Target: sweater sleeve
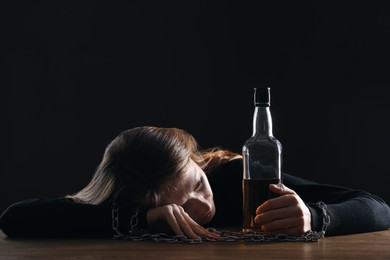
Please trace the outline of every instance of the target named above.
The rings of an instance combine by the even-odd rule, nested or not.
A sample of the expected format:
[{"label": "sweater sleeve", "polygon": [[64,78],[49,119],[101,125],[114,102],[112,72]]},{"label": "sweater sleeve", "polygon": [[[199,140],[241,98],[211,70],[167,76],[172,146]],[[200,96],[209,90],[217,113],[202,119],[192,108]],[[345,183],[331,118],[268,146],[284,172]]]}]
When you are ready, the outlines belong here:
[{"label": "sweater sleeve", "polygon": [[38,199],[30,199],[17,202],[8,207],[3,213],[0,218],[0,229],[9,237],[63,237],[112,236],[111,221],[111,212],[102,206],[76,203],[73,200],[64,198],[40,198]]},{"label": "sweater sleeve", "polygon": [[[112,211],[112,205],[96,205],[77,203],[70,199],[69,198],[45,198],[29,199],[17,202],[8,207],[0,217],[0,229],[9,237],[107,237],[112,238],[116,233],[113,228]],[[126,234],[130,231],[130,220],[137,210],[130,208],[120,207],[119,210],[118,228],[121,233]],[[143,231],[147,231],[149,227],[146,220],[146,210],[140,209],[137,216],[137,229]]]},{"label": "sweater sleeve", "polygon": [[317,202],[322,201],[327,205],[327,212],[330,217],[330,223],[327,230],[326,235],[330,236],[382,230],[390,228],[390,208],[381,198],[362,190],[354,190],[349,188],[312,182],[286,174],[284,174],[284,184],[295,191],[307,205],[311,213],[312,219],[312,230],[321,230],[323,218],[321,209],[315,205]]}]

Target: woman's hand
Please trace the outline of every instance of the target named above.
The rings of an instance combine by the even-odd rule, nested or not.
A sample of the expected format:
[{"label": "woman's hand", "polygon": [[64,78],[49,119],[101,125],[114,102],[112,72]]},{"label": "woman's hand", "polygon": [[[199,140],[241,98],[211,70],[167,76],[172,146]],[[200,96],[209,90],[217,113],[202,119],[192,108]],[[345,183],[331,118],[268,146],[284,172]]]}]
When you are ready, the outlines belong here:
[{"label": "woman's hand", "polygon": [[177,235],[184,235],[191,239],[201,239],[202,236],[210,236],[215,238],[219,236],[219,235],[209,231],[201,226],[190,217],[187,212],[184,211],[183,207],[179,206],[175,204],[171,204],[150,209],[147,213],[147,220],[149,225],[153,231],[158,232],[173,233]]},{"label": "woman's hand", "polygon": [[281,233],[291,235],[301,235],[310,230],[311,228],[311,214],[308,208],[299,196],[292,190],[282,184],[269,184],[270,191],[280,195],[279,197],[268,200],[257,208],[256,213],[255,222],[257,226],[260,226],[263,231],[273,233]]}]

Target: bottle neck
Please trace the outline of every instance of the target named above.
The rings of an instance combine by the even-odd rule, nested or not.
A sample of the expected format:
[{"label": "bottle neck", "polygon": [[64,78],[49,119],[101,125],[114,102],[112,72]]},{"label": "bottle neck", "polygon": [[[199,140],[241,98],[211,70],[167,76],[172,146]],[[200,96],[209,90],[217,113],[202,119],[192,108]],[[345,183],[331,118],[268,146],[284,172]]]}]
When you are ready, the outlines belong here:
[{"label": "bottle neck", "polygon": [[253,135],[251,136],[273,136],[272,129],[272,120],[271,116],[270,109],[269,107],[256,106],[255,109],[253,119]]}]

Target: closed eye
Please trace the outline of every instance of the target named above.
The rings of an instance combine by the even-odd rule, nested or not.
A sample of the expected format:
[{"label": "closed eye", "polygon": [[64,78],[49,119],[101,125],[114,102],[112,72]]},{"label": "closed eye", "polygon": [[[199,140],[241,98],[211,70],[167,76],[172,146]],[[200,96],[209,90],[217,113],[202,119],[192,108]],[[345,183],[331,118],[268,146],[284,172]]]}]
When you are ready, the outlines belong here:
[{"label": "closed eye", "polygon": [[198,190],[201,186],[203,182],[203,177],[201,177],[199,181],[197,183],[194,190]]}]

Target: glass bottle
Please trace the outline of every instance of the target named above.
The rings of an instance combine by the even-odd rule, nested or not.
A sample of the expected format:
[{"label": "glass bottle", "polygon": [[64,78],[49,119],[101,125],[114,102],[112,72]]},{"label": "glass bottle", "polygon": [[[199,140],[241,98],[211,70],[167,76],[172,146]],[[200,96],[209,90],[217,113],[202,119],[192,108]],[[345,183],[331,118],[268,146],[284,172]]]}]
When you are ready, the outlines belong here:
[{"label": "glass bottle", "polygon": [[255,214],[257,207],[274,196],[269,189],[269,184],[277,184],[281,182],[282,144],[273,136],[272,129],[272,121],[270,109],[270,87],[254,88],[254,104],[255,106],[253,120],[253,134],[244,144],[242,149],[243,159],[243,232],[254,231],[261,231],[254,222]]}]

